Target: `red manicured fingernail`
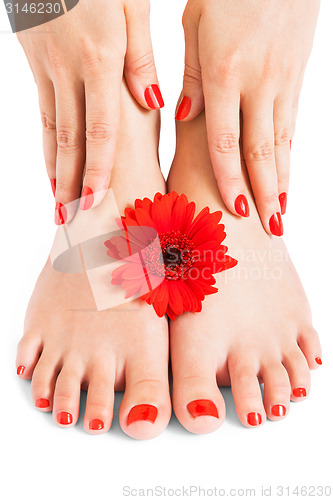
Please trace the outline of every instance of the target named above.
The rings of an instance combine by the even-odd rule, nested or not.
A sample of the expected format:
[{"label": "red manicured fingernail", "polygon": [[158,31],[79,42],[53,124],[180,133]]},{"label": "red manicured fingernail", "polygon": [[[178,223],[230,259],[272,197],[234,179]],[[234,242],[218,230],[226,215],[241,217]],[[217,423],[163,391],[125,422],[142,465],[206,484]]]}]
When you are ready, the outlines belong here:
[{"label": "red manicured fingernail", "polygon": [[202,400],[197,400],[190,402],[187,406],[187,408],[192,417],[196,418],[202,416],[212,416],[217,418],[219,417],[217,408],[215,404],[210,400],[206,400],[204,399]]},{"label": "red manicured fingernail", "polygon": [[322,359],[320,357],[316,357],[315,360],[318,365],[322,365]]},{"label": "red manicured fingernail", "polygon": [[293,391],[293,395],[296,397],[306,397],[306,389],[304,388],[295,388]]},{"label": "red manicured fingernail", "polygon": [[62,425],[68,425],[72,423],[73,422],[73,418],[71,413],[65,412],[59,412],[57,415],[57,422]]},{"label": "red manicured fingernail", "polygon": [[283,224],[281,214],[280,212],[277,212],[271,216],[269,223],[270,229],[272,234],[276,236],[282,236],[284,232],[283,228]]},{"label": "red manicured fingernail", "polygon": [[262,418],[260,413],[256,412],[252,412],[248,414],[247,419],[249,425],[254,426],[260,425],[262,422]]},{"label": "red manicured fingernail", "polygon": [[21,367],[20,365],[17,369],[17,375],[23,375],[24,371],[25,371],[25,367],[21,365]]},{"label": "red manicured fingernail", "polygon": [[50,179],[51,187],[53,194],[55,197],[56,187],[56,179],[54,178],[55,179]]},{"label": "red manicured fingernail", "polygon": [[154,423],[157,417],[158,410],[155,406],[146,404],[141,404],[143,405],[138,405],[132,408],[129,413],[128,416],[127,421],[127,425],[129,425],[134,422],[141,421],[148,421],[152,423]]},{"label": "red manicured fingernail", "polygon": [[48,400],[43,398],[36,400],[35,405],[38,408],[46,408],[50,406],[50,404]]},{"label": "red manicured fingernail", "polygon": [[89,210],[92,206],[94,202],[94,194],[91,188],[85,186],[82,191],[81,195],[80,204],[80,209],[84,211]]},{"label": "red manicured fingernail", "polygon": [[285,215],[287,207],[287,193],[284,192],[279,195],[279,199],[281,210],[282,215]]},{"label": "red manicured fingernail", "polygon": [[104,427],[104,422],[102,420],[98,419],[94,419],[89,422],[89,429],[92,430],[102,430]]},{"label": "red manicured fingernail", "polygon": [[188,115],[191,109],[191,100],[189,97],[183,96],[176,113],[175,119],[179,121],[185,119]]},{"label": "red manicured fingernail", "polygon": [[292,146],[292,140],[290,140],[290,150]]},{"label": "red manicured fingernail", "polygon": [[164,107],[164,103],[160,89],[158,85],[154,84],[149,86],[148,86],[145,91],[144,96],[147,104],[149,108],[154,109],[159,109]]},{"label": "red manicured fingernail", "polygon": [[238,215],[245,217],[249,217],[250,213],[249,205],[246,196],[241,194],[241,195],[238,196],[235,201],[235,211],[236,211]]},{"label": "red manicured fingernail", "polygon": [[274,416],[281,417],[286,415],[286,407],[283,405],[274,405],[272,408],[272,413]]},{"label": "red manicured fingernail", "polygon": [[67,210],[65,206],[62,203],[58,202],[56,204],[55,210],[55,214],[54,218],[56,226],[57,225],[62,225],[66,222],[67,218]]}]

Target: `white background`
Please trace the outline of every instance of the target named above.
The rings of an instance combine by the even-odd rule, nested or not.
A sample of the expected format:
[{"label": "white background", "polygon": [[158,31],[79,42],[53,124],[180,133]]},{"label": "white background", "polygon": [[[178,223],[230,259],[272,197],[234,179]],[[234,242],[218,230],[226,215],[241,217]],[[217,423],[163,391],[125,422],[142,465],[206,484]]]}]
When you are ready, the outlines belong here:
[{"label": "white background", "polygon": [[[15,373],[15,346],[21,336],[25,308],[37,276],[50,248],[54,229],[52,222],[54,203],[43,163],[40,120],[35,85],[23,52],[9,26],[2,2],[0,6],[0,40],[1,68],[0,91],[0,159],[1,168],[0,209],[2,230],[0,250],[1,322],[0,368],[1,372],[1,453],[4,459],[0,489],[6,499],[30,498],[43,499],[97,498],[101,499],[122,498],[122,486],[128,485],[134,488],[162,485],[173,488],[182,484],[224,488],[256,488],[259,497],[262,485],[329,485],[332,453],[333,382],[332,371],[332,310],[333,306],[332,237],[333,204],[332,199],[333,169],[331,149],[333,142],[332,114],[333,110],[332,30],[333,0],[323,0],[314,49],[308,66],[300,105],[297,130],[292,151],[292,180],[289,207],[286,220],[286,240],[307,291],[313,309],[314,323],[320,334],[323,347],[323,367],[312,374],[312,389],[310,397],[303,403],[293,404],[288,418],[278,423],[269,422],[260,429],[247,430],[237,420],[230,389],[223,389],[227,407],[227,419],[222,428],[211,435],[195,436],[184,430],[174,417],[162,436],[150,442],[136,442],[123,434],[117,421],[117,409],[122,395],[117,396],[114,422],[109,433],[96,437],[86,434],[82,428],[82,416],[76,428],[64,430],[57,427],[50,414],[39,413],[33,406],[30,393],[30,383],[19,380]],[[167,173],[174,151],[174,109],[181,87],[183,63],[183,35],[180,21],[185,0],[152,0],[152,30],[160,81],[166,104],[163,114],[161,153],[163,171]]]}]

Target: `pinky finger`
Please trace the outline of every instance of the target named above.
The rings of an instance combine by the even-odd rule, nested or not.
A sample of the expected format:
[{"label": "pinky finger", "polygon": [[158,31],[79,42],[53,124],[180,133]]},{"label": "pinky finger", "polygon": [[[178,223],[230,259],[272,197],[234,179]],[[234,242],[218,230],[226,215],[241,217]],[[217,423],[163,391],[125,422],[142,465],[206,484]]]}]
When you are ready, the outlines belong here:
[{"label": "pinky finger", "polygon": [[47,173],[50,180],[53,195],[55,195],[56,185],[56,171],[57,149],[56,126],[56,117],[55,94],[53,85],[51,81],[49,79],[39,87],[39,103],[43,128],[43,149]]}]

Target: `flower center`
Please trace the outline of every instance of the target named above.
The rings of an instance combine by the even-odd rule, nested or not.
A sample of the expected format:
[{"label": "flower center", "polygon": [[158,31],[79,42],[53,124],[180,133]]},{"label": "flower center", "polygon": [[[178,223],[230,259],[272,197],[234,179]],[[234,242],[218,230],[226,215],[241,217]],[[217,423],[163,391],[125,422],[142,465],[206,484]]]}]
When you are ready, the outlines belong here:
[{"label": "flower center", "polygon": [[[158,248],[153,245],[147,249],[145,249],[145,263],[149,271],[160,276],[164,276],[166,279],[173,280],[186,279],[191,268],[196,260],[194,253],[194,244],[185,235],[178,232],[170,231],[172,232],[163,233],[159,234],[160,247]],[[160,249],[162,250],[162,255],[161,257]]]}]

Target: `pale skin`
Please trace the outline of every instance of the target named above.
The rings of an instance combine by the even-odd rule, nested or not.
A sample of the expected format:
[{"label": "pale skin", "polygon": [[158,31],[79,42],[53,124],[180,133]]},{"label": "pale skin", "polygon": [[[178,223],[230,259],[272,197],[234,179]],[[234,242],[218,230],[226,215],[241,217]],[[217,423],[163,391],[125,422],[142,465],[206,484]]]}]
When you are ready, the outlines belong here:
[{"label": "pale skin", "polygon": [[[320,0],[221,0],[189,0],[183,18],[186,51],[184,81],[180,102],[184,96],[192,101],[186,115],[178,119],[191,120],[205,108],[210,156],[222,199],[232,213],[240,215],[235,206],[236,199],[244,193],[245,187],[241,174],[239,144],[241,138],[256,206],[265,230],[271,235],[270,218],[286,209],[286,197],[289,189],[290,145],[294,134],[298,102],[305,68],[312,46]],[[87,187],[95,193],[92,206],[96,206],[103,198],[103,190],[107,188],[114,160],[119,122],[119,93],[123,70],[131,92],[141,106],[149,109],[143,93],[148,86],[158,84],[150,37],[148,0],[103,0],[97,3],[90,0],[82,0],[70,13],[46,25],[19,34],[19,39],[26,53],[38,86],[42,118],[46,167],[51,181],[57,180],[56,201],[65,204],[80,197],[83,188]],[[278,198],[281,194],[284,198],[284,208]],[[73,212],[68,214],[68,221],[73,216]],[[242,126],[239,118],[242,113]]]},{"label": "pale skin", "polygon": [[289,189],[290,147],[294,135],[298,103],[306,64],[311,51],[319,8],[321,0],[249,0],[189,0],[183,16],[185,39],[185,68],[183,88],[179,103],[184,96],[192,100],[180,119],[187,121],[192,119],[205,108],[209,150],[216,179],[223,201],[231,212],[236,214],[235,201],[238,196],[245,193],[246,188],[241,172],[239,141],[242,141],[246,163],[256,204],[264,229],[271,234],[269,222],[272,215],[281,211],[279,196],[287,194]]},{"label": "pale skin", "polygon": [[123,73],[132,94],[142,108],[151,109],[145,98],[146,89],[158,84],[150,35],[149,0],[80,0],[79,4],[67,14],[53,21],[17,34],[26,54],[38,88],[40,108],[43,126],[44,154],[48,176],[56,184],[55,199],[64,205],[79,198],[83,187],[88,186],[95,194],[93,207],[103,199],[102,191],[108,188],[116,150],[120,113],[120,95]]},{"label": "pale skin", "polygon": [[[227,210],[220,196],[209,157],[203,114],[189,123],[178,125],[177,149],[167,187],[185,193],[196,202],[198,210],[207,205],[213,210],[223,209],[223,218],[228,234],[226,242],[231,254],[253,250],[267,257],[254,262],[239,256],[240,277],[233,279],[228,271],[216,277],[220,291],[206,299],[201,313],[187,313],[170,323],[169,332],[166,318],[158,318],[151,307],[142,302],[134,312],[125,309],[96,312],[87,278],[84,274],[70,275],[56,272],[48,261],[37,282],[26,316],[24,335],[18,347],[17,367],[24,366],[22,379],[32,379],[33,403],[45,398],[51,403],[40,411],[52,411],[56,422],[59,412],[70,412],[74,418],[66,427],[74,426],[78,417],[81,386],[89,392],[83,425],[86,431],[95,434],[109,430],[113,416],[114,390],[125,390],[119,413],[120,424],[125,433],[136,439],[147,439],[159,435],[167,425],[171,414],[171,405],[168,381],[168,345],[170,340],[173,381],[173,408],[181,424],[192,433],[212,432],[223,423],[225,416],[224,402],[218,385],[231,385],[239,420],[248,428],[247,413],[260,412],[263,426],[266,419],[280,420],[271,413],[274,405],[284,405],[288,414],[290,401],[300,401],[306,398],[293,396],[294,389],[303,388],[309,395],[310,385],[310,370],[319,367],[315,360],[322,355],[318,337],[313,327],[308,303],[296,272],[286,254],[282,239],[268,236],[263,230],[250,191],[246,189],[254,216],[250,219],[240,219]],[[111,182],[121,211],[138,197],[152,196],[158,191],[163,192],[165,185],[159,168],[157,151],[159,122],[158,112],[150,113],[139,108],[124,86],[122,91],[120,129],[115,165]],[[187,410],[187,403],[199,399],[210,399],[218,408],[218,417],[204,416],[193,418]],[[132,408],[140,404],[154,405],[158,410],[156,422],[140,421],[128,424],[127,417]],[[261,272],[265,266],[269,270],[273,265],[280,271],[279,279],[271,279]],[[267,249],[276,250],[286,257],[282,261],[271,263]],[[91,430],[89,425],[95,418],[104,423],[103,429]],[[258,280],[242,279],[255,268],[260,271]],[[259,380],[265,383],[264,400],[259,389]]]}]

